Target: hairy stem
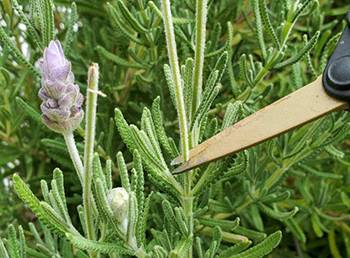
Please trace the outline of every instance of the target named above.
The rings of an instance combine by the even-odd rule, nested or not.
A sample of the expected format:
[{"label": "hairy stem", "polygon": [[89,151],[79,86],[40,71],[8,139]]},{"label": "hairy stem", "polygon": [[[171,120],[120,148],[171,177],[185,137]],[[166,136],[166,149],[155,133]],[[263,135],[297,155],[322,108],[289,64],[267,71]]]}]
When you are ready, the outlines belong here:
[{"label": "hairy stem", "polygon": [[[189,157],[189,139],[188,130],[187,119],[184,101],[183,92],[182,82],[179,65],[173,24],[171,11],[170,4],[170,0],[162,0],[162,9],[167,45],[168,52],[173,82],[174,80],[176,103],[179,121],[181,143],[183,160],[187,161]],[[191,183],[192,177],[190,173],[185,176],[184,187],[182,199],[182,203],[186,219],[187,224],[189,229],[189,235],[191,236],[193,232],[193,201],[191,189]],[[192,246],[185,257],[192,258]]]},{"label": "hairy stem", "polygon": [[186,113],[183,95],[182,82],[179,65],[177,53],[173,23],[170,5],[170,0],[161,0],[162,6],[163,19],[165,30],[167,45],[169,59],[172,77],[174,82],[175,90],[176,105],[179,121],[180,135],[181,141],[182,155],[184,160],[188,161],[189,151],[188,128],[187,124]]},{"label": "hairy stem", "polygon": [[204,54],[205,50],[206,29],[207,13],[207,0],[196,0],[196,34],[195,41],[196,39],[195,48],[195,54],[193,76],[193,87],[192,110],[192,117],[194,117],[196,111],[199,106],[201,100],[203,79]]},{"label": "hairy stem", "polygon": [[84,170],[83,165],[78,152],[74,138],[73,132],[70,132],[63,134],[64,139],[69,153],[75,169],[78,175],[81,184],[83,184],[83,180]]},{"label": "hairy stem", "polygon": [[[193,73],[192,84],[193,82],[192,105],[192,117],[194,117],[197,110],[200,104],[202,93],[203,76],[204,58],[205,46],[206,32],[207,10],[207,0],[196,0],[196,36],[195,53]],[[193,235],[193,202],[192,179],[192,170],[184,175],[184,185],[183,204],[184,212],[189,230],[189,235]],[[196,123],[194,126],[190,136],[191,140],[191,147],[198,145],[198,140],[200,128],[200,125]],[[187,254],[187,257],[192,257],[192,248],[190,248]]]},{"label": "hairy stem", "polygon": [[92,193],[91,189],[93,157],[94,148],[95,130],[96,110],[97,102],[98,80],[98,64],[92,64],[89,69],[88,76],[88,87],[87,98],[86,117],[85,138],[84,161],[84,174],[83,197],[83,201],[85,217],[85,225],[87,233],[87,237],[90,239],[95,239],[95,234],[93,216]]}]

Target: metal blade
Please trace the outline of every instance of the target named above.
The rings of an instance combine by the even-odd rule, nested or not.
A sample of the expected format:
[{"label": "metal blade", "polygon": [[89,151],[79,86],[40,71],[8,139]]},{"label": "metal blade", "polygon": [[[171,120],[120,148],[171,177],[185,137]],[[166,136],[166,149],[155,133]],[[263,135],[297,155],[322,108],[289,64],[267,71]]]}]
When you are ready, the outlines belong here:
[{"label": "metal blade", "polygon": [[[348,106],[347,102],[338,100],[327,95],[322,86],[322,75],[317,80],[286,96],[266,107],[260,110],[230,127],[199,145],[190,151],[190,159],[179,167],[174,170],[172,174],[177,174],[196,167],[208,162],[245,149],[267,140],[276,136],[334,111],[347,108]],[[175,163],[181,161],[181,157],[179,157],[172,162]]]}]

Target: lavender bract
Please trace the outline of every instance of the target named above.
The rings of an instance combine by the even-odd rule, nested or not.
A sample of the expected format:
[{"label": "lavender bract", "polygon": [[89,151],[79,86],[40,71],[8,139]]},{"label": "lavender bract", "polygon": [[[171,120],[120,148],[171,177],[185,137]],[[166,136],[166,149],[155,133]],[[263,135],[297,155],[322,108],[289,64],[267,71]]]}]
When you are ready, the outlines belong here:
[{"label": "lavender bract", "polygon": [[117,187],[110,190],[107,195],[107,199],[112,211],[116,218],[119,222],[123,223],[126,218],[127,220],[128,213],[129,199],[129,195],[125,188],[121,187]]},{"label": "lavender bract", "polygon": [[40,107],[41,108],[43,121],[50,129],[58,133],[67,133],[76,129],[80,124],[84,115],[82,108],[83,100],[83,95],[80,93],[78,84],[74,84],[74,76],[71,70],[71,63],[66,59],[61,45],[59,41],[55,40],[50,42],[49,46],[44,51],[43,57],[38,62],[42,77],[41,84],[41,88],[39,91],[39,98],[43,101]]}]

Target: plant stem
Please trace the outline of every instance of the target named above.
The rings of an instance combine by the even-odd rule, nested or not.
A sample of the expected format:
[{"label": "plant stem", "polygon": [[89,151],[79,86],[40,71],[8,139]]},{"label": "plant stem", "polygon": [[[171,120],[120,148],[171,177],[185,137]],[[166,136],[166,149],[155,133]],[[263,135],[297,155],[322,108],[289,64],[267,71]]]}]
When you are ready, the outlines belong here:
[{"label": "plant stem", "polygon": [[193,87],[192,110],[192,117],[194,117],[196,111],[199,106],[201,100],[203,79],[204,54],[205,50],[206,29],[207,13],[207,0],[196,0],[196,34],[195,41],[196,39],[195,48],[195,54],[193,76]]},{"label": "plant stem", "polygon": [[[193,74],[192,82],[193,84],[192,111],[191,117],[194,117],[201,100],[202,92],[203,76],[204,58],[205,46],[206,32],[207,10],[207,0],[196,0],[196,39],[195,54]],[[184,183],[183,204],[184,213],[188,227],[190,236],[193,236],[193,202],[192,179],[192,170],[184,176]],[[191,141],[191,147],[195,147],[198,143],[198,139],[199,135],[200,125],[195,124],[193,130],[190,135]],[[187,253],[187,257],[190,258],[192,257],[192,248],[190,248]],[[185,162],[188,159],[184,158]]]},{"label": "plant stem", "polygon": [[[175,90],[176,105],[178,114],[179,122],[182,153],[183,160],[187,161],[189,157],[189,140],[187,120],[183,94],[182,81],[180,72],[176,46],[174,30],[171,11],[170,4],[170,0],[162,0],[161,3],[166,37],[168,54],[171,68],[172,78],[174,82]],[[193,200],[191,188],[192,175],[189,172],[185,177],[184,187],[183,192],[182,199],[182,203],[189,231],[189,236],[193,236]],[[186,256],[186,257],[191,258],[192,256],[192,247],[190,247]]]},{"label": "plant stem", "polygon": [[85,217],[85,225],[88,239],[95,240],[95,234],[93,216],[92,193],[91,189],[93,157],[94,147],[95,131],[96,109],[97,103],[98,81],[98,64],[92,64],[89,69],[88,74],[88,85],[87,98],[86,117],[85,138],[84,161],[84,174],[83,197],[83,202]]},{"label": "plant stem", "polygon": [[173,23],[170,5],[170,0],[161,0],[162,6],[163,19],[165,30],[167,45],[168,54],[172,76],[174,82],[175,90],[176,106],[179,120],[180,136],[181,140],[182,156],[185,162],[187,161],[189,156],[189,149],[188,130],[184,100],[183,95],[182,82],[179,65],[177,53]]},{"label": "plant stem", "polygon": [[83,165],[78,152],[74,138],[73,132],[69,132],[64,134],[63,135],[64,139],[69,153],[75,169],[78,175],[80,181],[83,186],[83,180],[84,170]]},{"label": "plant stem", "polygon": [[[189,236],[193,237],[193,198],[191,190],[191,184],[185,182],[185,189],[184,194],[182,197],[182,204],[186,221],[187,226],[189,231]],[[188,250],[186,258],[192,258],[192,247]],[[191,175],[185,175],[185,181],[186,181],[192,177]],[[189,186],[186,191],[186,183],[188,187]]]}]

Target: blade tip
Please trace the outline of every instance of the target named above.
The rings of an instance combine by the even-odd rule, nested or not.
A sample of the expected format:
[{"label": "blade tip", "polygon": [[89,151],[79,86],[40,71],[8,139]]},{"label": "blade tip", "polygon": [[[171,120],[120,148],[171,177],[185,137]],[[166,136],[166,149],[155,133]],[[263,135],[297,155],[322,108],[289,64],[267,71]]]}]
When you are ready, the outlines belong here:
[{"label": "blade tip", "polygon": [[183,161],[183,160],[181,156],[180,156],[176,158],[171,161],[170,164],[173,166],[178,165],[184,162]]},{"label": "blade tip", "polygon": [[183,173],[186,169],[183,168],[183,166],[181,166],[176,168],[171,172],[173,175],[177,175]]}]

